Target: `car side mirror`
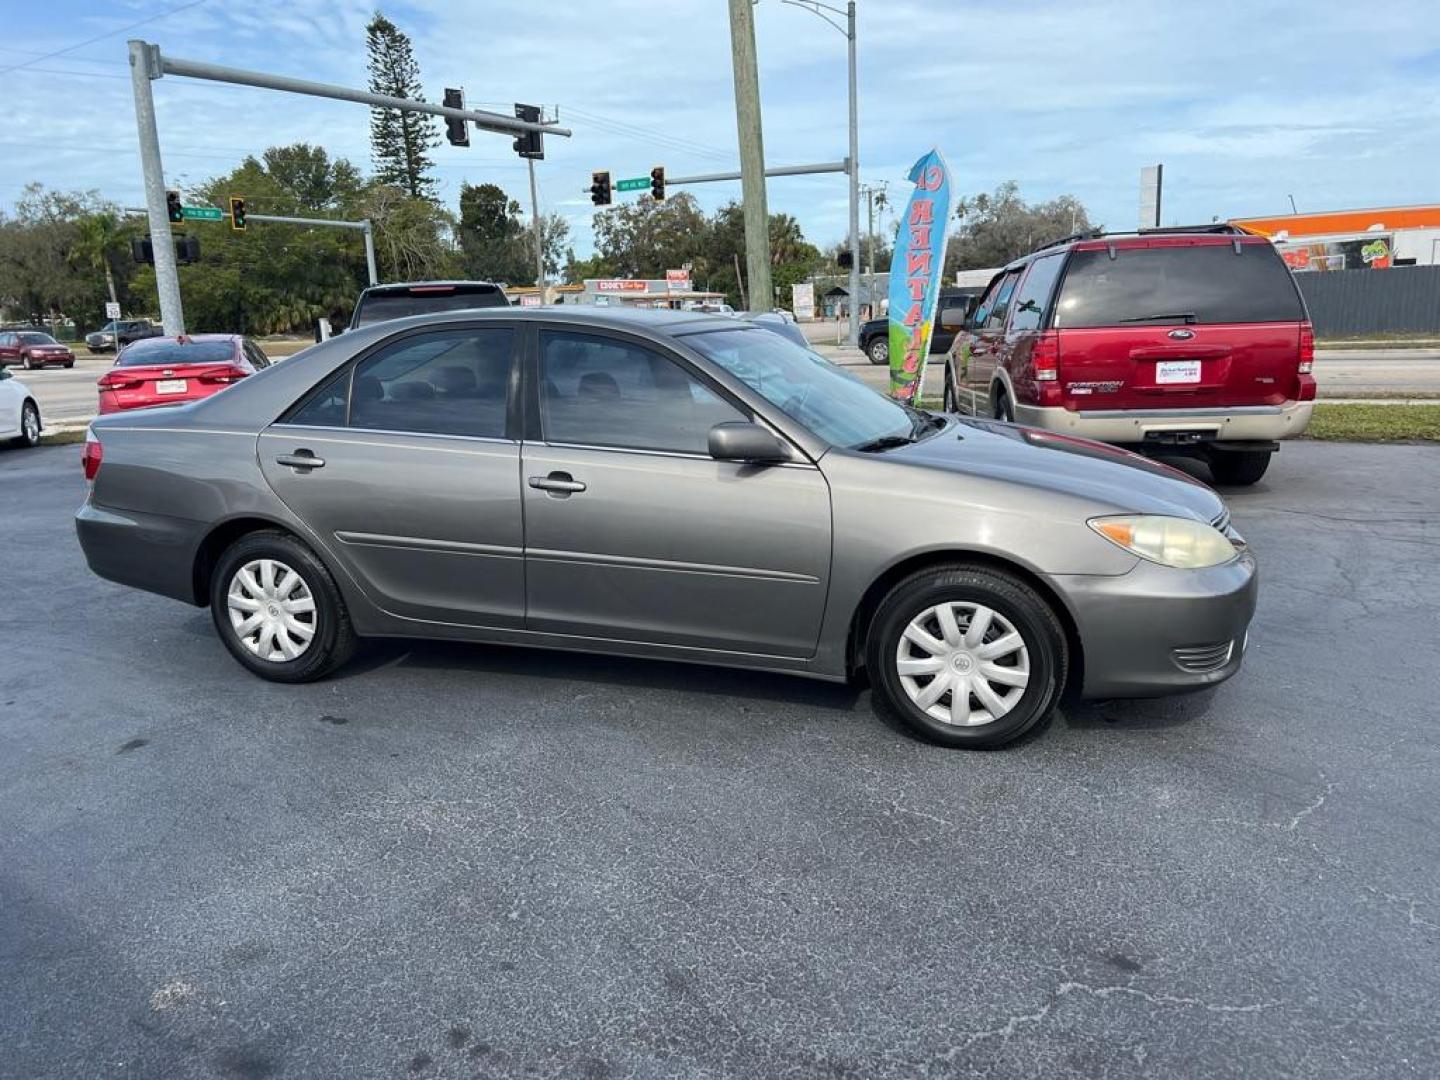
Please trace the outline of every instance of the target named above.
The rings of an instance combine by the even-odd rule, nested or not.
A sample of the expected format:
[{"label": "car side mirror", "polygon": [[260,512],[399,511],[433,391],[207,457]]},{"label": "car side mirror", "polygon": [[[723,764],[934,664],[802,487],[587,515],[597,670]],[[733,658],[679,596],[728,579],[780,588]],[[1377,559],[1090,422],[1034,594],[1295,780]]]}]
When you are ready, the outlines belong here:
[{"label": "car side mirror", "polygon": [[957,331],[965,329],[968,322],[964,308],[944,308],[940,315],[940,327],[945,330]]},{"label": "car side mirror", "polygon": [[717,460],[764,464],[788,462],[791,458],[785,447],[775,435],[761,425],[751,422],[723,422],[713,426],[708,433],[708,450],[711,457]]}]

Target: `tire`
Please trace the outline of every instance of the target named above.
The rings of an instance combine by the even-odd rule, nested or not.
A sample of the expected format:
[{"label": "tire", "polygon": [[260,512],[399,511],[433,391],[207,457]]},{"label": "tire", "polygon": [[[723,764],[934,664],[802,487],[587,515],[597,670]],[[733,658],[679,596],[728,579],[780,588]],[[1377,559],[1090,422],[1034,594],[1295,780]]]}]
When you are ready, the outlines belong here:
[{"label": "tire", "polygon": [[[1064,689],[1069,662],[1065,634],[1052,608],[1025,581],[1004,572],[961,562],[920,571],[895,585],[877,607],[867,638],[866,659],[876,710],[895,719],[923,740],[951,748],[992,749],[1012,743],[1048,718]],[[927,650],[906,634],[916,622],[931,627],[929,637],[943,647],[948,636],[961,643],[942,657],[936,675],[909,673],[910,688],[900,670],[903,650],[914,663],[924,665]],[[984,658],[971,654],[962,637],[982,609],[990,611],[979,649],[1017,634],[1022,646]],[[966,725],[937,718],[931,708],[955,720],[955,682],[962,677],[967,688],[985,684],[984,691],[967,689]],[[955,633],[947,635],[937,611],[951,604]],[[930,703],[924,692],[942,678],[950,684]],[[1002,668],[1011,673],[1002,681],[982,678],[982,673]],[[1013,684],[1021,675],[1026,679],[1023,687]]]},{"label": "tire", "polygon": [[1249,486],[1261,479],[1267,471],[1273,453],[1269,451],[1235,451],[1213,450],[1208,455],[1208,462],[1212,476],[1217,484],[1227,486]]},{"label": "tire", "polygon": [[30,355],[27,354],[22,357],[22,366],[24,370],[29,371],[35,370],[35,365]]},{"label": "tire", "polygon": [[[305,544],[287,533],[267,530],[247,534],[233,543],[218,560],[210,584],[211,613],[217,632],[230,653],[248,670],[266,680],[283,683],[302,683],[320,679],[345,663],[353,655],[358,641],[343,600],[328,570]],[[252,643],[238,633],[234,620],[253,617],[246,612],[289,619],[288,624],[310,629],[311,636],[297,655],[287,660],[278,635],[266,642],[263,629],[256,629]],[[255,566],[268,562],[272,564],[273,596],[245,588],[240,570],[248,569],[251,580],[263,586],[265,577]],[[244,611],[232,612],[230,591],[238,588],[238,600],[248,602]],[[291,572],[301,580],[285,599],[279,599]],[[285,630],[283,635],[294,645],[301,644],[304,630]],[[304,611],[305,594],[313,604],[313,611]],[[294,605],[295,610],[276,611],[281,604]],[[264,605],[259,610],[248,607],[249,600]]]},{"label": "tire", "polygon": [[998,387],[995,392],[994,401],[992,408],[992,412],[995,419],[1010,423],[1014,422],[1014,411],[1007,392],[1003,387]]},{"label": "tire", "polygon": [[73,360],[63,364],[63,367],[67,369],[73,369],[74,365],[74,361]]},{"label": "tire", "polygon": [[38,407],[33,400],[26,400],[22,406],[21,415],[21,434],[16,441],[21,447],[33,448],[39,444],[42,425]]},{"label": "tire", "polygon": [[867,355],[871,363],[878,366],[889,365],[889,346],[888,337],[881,336],[872,340],[866,349]]}]

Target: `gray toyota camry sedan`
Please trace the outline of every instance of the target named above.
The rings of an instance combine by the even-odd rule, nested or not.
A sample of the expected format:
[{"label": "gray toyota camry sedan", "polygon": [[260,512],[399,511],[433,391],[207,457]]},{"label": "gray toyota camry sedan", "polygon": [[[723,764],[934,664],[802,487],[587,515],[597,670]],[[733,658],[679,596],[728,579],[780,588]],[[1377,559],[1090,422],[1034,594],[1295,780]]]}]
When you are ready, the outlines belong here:
[{"label": "gray toyota camry sedan", "polygon": [[1181,473],[1115,448],[1009,424],[938,415],[898,405],[787,338],[722,317],[668,312],[558,308],[473,310],[396,320],[342,335],[193,404],[106,416],[93,422],[83,456],[91,491],[76,524],[90,568],[103,577],[210,609],[221,641],[240,663],[264,679],[299,683],[331,673],[367,635],[444,638],[769,669],[834,680],[868,676],[877,705],[926,739],[956,747],[999,747],[1043,721],[1066,690],[1087,697],[1151,696],[1215,685],[1239,669],[1256,598],[1255,564],[1215,492]]}]

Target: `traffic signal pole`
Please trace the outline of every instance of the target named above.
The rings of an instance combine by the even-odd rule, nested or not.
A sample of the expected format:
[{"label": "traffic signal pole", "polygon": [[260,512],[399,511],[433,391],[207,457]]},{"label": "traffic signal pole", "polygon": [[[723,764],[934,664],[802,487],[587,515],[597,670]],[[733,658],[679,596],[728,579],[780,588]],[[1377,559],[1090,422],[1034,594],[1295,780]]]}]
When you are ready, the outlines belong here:
[{"label": "traffic signal pole", "polygon": [[178,270],[170,226],[151,83],[160,73],[151,66],[155,56],[144,42],[130,41],[128,45],[147,213],[154,255],[155,272],[163,330],[168,335],[182,335],[185,329],[178,277]]}]

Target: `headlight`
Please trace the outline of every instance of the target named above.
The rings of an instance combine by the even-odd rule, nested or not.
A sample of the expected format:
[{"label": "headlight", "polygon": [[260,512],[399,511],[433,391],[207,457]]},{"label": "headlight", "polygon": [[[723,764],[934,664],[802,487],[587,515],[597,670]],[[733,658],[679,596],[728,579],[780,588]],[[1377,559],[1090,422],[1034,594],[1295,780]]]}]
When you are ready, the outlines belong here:
[{"label": "headlight", "polygon": [[1138,515],[1095,518],[1088,522],[1091,528],[1108,540],[1133,554],[1150,561],[1175,568],[1190,569],[1213,566],[1233,560],[1238,555],[1237,546],[1224,534],[1207,524],[1186,518],[1152,515]]}]

